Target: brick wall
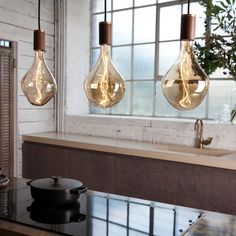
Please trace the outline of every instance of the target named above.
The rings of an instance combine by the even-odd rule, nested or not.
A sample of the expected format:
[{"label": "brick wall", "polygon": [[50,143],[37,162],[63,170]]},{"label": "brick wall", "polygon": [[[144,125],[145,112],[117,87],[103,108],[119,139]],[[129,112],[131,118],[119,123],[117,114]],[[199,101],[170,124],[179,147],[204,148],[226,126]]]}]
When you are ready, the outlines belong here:
[{"label": "brick wall", "polygon": [[[161,119],[148,118],[130,117],[132,118],[113,116],[112,117],[106,116],[99,116],[91,115],[89,116],[66,116],[65,123],[65,131],[71,133],[76,133],[84,135],[99,136],[121,139],[125,139],[136,140],[145,142],[158,143],[177,144],[191,146],[195,146],[196,134],[194,127],[195,120]],[[203,134],[204,138],[213,137],[211,148],[222,148],[232,150],[236,150],[236,125],[228,124],[220,124],[208,121],[204,121],[204,130]]]}]

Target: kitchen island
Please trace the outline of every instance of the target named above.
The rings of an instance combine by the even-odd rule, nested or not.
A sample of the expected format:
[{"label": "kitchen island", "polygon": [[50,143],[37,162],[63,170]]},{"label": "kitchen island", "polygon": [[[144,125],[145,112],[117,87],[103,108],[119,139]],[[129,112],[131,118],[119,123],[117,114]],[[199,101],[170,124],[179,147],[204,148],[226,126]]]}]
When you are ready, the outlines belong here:
[{"label": "kitchen island", "polygon": [[42,134],[23,135],[23,177],[32,179],[46,177],[53,175],[66,177],[80,180],[85,183],[89,189],[132,197],[145,199],[177,205],[229,214],[236,214],[236,207],[235,203],[236,195],[236,158],[236,152],[232,151],[215,149],[207,149],[201,150],[196,148],[173,145],[163,145],[137,142],[126,140],[118,140],[107,138],[86,136],[58,133],[40,133]]},{"label": "kitchen island", "polygon": [[53,222],[57,217],[45,224],[44,217],[49,220],[46,214],[44,216],[40,215],[39,222],[35,220],[35,216],[28,210],[32,203],[29,186],[26,185],[26,179],[11,179],[8,187],[0,190],[1,205],[0,210],[0,235],[28,235],[32,236],[36,235],[45,236],[61,235],[100,236],[146,235],[177,236],[212,235],[216,236],[227,235],[236,235],[236,216],[217,213],[167,204],[140,199],[131,198],[112,194],[90,191],[80,196],[79,201],[80,207],[79,212],[83,217],[79,222],[61,223]]},{"label": "kitchen island", "polygon": [[201,149],[187,146],[170,144],[155,144],[136,141],[106,138],[106,137],[90,136],[53,132],[49,132],[47,133],[40,133],[27,135],[23,135],[22,138],[24,142],[32,142],[51,145],[72,148],[95,151],[124,155],[160,160],[179,162],[190,164],[221,168],[233,170],[236,170],[236,150],[213,149],[209,148]]}]

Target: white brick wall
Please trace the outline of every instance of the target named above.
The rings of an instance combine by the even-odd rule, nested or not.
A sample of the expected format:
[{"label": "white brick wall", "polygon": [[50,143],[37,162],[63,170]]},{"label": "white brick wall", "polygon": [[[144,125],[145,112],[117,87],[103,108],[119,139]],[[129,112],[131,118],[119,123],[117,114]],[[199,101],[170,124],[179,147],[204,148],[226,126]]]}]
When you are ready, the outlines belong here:
[{"label": "white brick wall", "polygon": [[[194,120],[160,119],[131,117],[133,118],[121,117],[116,116],[116,117],[90,115],[86,116],[66,116],[65,123],[65,131],[69,133],[76,133],[84,135],[99,136],[123,139],[127,139],[155,143],[179,144],[181,145],[194,146],[196,133],[194,130]],[[204,138],[213,137],[212,144],[208,147],[215,148],[223,148],[225,149],[236,150],[236,125],[228,124],[219,124],[207,121],[204,121],[204,132],[203,134]]]}]

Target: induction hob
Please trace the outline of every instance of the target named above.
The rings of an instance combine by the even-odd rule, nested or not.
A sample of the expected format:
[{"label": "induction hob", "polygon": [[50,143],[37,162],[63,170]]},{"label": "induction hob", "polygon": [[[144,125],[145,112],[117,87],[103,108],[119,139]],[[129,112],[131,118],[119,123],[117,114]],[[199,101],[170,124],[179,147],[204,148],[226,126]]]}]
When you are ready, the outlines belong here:
[{"label": "induction hob", "polygon": [[[0,218],[19,223],[59,233],[63,235],[86,236],[143,236],[147,235],[162,236],[179,236],[197,220],[201,214],[200,210],[195,210],[156,202],[152,202],[145,200],[130,198],[106,193],[102,193],[91,191],[81,195],[77,203],[70,209],[63,209],[66,211],[65,215],[62,208],[55,211],[49,207],[39,206],[35,206],[32,200],[29,187],[25,186],[11,190],[7,190],[0,192]],[[69,223],[63,222],[64,217]]]}]

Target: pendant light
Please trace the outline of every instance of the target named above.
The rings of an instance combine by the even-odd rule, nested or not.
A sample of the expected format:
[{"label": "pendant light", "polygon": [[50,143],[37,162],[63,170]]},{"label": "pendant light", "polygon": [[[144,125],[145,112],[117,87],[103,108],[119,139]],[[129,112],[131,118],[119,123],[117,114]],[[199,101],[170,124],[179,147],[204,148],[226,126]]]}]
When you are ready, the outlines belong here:
[{"label": "pendant light", "polygon": [[111,22],[106,22],[106,0],[104,0],[104,21],[99,23],[99,34],[100,54],[98,60],[93,69],[89,74],[84,82],[84,87],[85,93],[89,101],[94,105],[98,107],[104,108],[111,107],[120,102],[124,95],[125,91],[125,83],[123,78],[121,74],[117,70],[113,64],[110,53],[111,49],[111,42],[112,26]]},{"label": "pendant light", "polygon": [[181,18],[181,34],[180,32],[181,47],[180,54],[175,62],[164,76],[162,80],[162,90],[165,97],[170,104],[177,109],[182,110],[190,110],[195,108],[200,105],[204,98],[208,90],[209,84],[209,79],[201,67],[198,63],[196,58],[194,54],[194,50],[192,46],[195,35],[195,28],[196,16],[189,13],[190,5],[190,0],[188,0],[188,14],[183,14]]},{"label": "pendant light", "polygon": [[21,86],[24,93],[28,100],[32,105],[41,106],[47,103],[55,94],[57,90],[57,85],[55,80],[53,76],[49,70],[47,66],[44,58],[45,48],[45,31],[41,30],[40,23],[40,0],[38,0],[38,30],[34,30],[34,45],[35,55],[33,63],[31,67],[28,71],[23,78],[21,82]]}]

